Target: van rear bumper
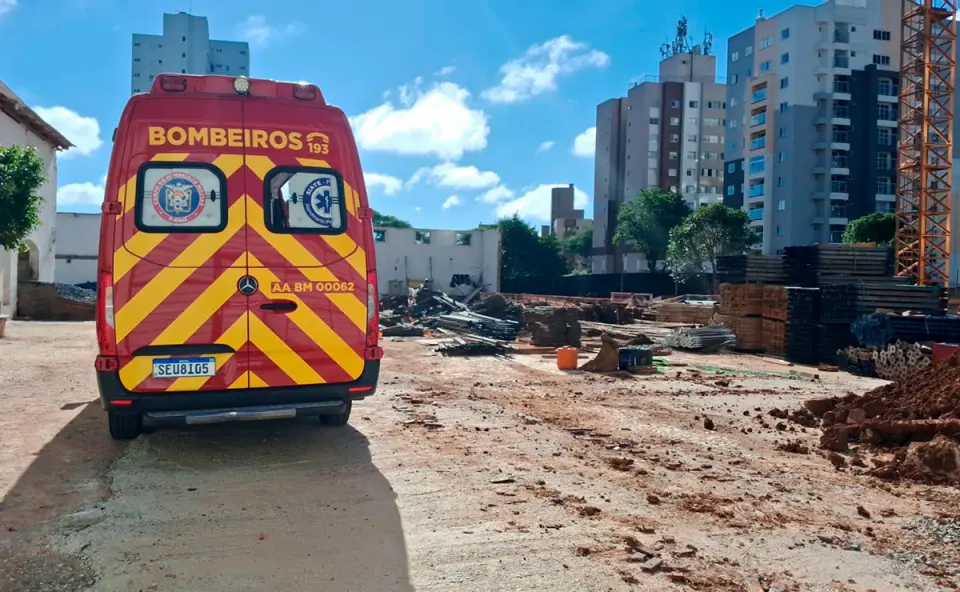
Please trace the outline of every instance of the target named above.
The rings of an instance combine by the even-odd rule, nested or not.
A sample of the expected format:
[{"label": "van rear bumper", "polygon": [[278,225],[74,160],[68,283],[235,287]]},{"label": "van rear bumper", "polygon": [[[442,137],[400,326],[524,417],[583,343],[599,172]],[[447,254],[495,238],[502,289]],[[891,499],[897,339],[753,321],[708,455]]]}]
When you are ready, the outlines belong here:
[{"label": "van rear bumper", "polygon": [[[375,394],[379,376],[380,360],[366,361],[362,375],[355,381],[346,383],[274,388],[240,389],[224,391],[206,391],[163,393],[138,393],[127,390],[120,381],[118,372],[96,372],[102,406],[107,411],[120,414],[147,414],[169,412],[200,411],[241,410],[245,408],[275,408],[281,406],[292,408],[316,410],[322,414],[327,407],[332,415],[343,405],[334,404],[363,399]],[[114,401],[124,401],[120,405]]]}]

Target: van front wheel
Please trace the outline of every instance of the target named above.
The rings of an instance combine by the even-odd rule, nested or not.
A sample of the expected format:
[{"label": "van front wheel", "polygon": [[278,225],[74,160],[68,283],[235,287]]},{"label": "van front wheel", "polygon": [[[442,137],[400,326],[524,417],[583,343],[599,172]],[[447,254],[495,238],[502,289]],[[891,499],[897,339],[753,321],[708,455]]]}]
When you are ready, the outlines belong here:
[{"label": "van front wheel", "polygon": [[337,426],[343,426],[348,423],[352,409],[352,401],[344,401],[344,412],[334,415],[324,415],[320,416],[321,422],[326,425]]},{"label": "van front wheel", "polygon": [[142,431],[142,416],[135,414],[121,414],[108,412],[108,417],[109,429],[111,436],[114,440],[128,440],[135,439]]}]

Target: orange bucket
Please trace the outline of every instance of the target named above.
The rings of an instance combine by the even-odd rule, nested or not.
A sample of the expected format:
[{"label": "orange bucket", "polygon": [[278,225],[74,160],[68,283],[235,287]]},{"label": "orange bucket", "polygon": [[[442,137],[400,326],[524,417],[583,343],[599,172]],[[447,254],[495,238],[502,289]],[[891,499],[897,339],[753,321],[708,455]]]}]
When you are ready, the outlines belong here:
[{"label": "orange bucket", "polygon": [[578,359],[579,349],[568,346],[564,346],[556,350],[557,356],[557,366],[559,370],[573,370],[577,369],[578,363]]}]

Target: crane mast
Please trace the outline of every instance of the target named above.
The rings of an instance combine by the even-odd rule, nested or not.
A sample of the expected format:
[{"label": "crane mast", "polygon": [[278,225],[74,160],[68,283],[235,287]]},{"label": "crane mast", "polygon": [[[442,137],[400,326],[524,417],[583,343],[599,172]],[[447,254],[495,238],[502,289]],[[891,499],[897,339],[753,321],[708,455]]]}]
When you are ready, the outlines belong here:
[{"label": "crane mast", "polygon": [[919,285],[948,285],[950,265],[950,228],[953,157],[952,139],[954,115],[957,0],[902,0],[900,82],[898,128],[898,174],[896,204],[896,229],[895,242],[896,276],[914,276]]}]

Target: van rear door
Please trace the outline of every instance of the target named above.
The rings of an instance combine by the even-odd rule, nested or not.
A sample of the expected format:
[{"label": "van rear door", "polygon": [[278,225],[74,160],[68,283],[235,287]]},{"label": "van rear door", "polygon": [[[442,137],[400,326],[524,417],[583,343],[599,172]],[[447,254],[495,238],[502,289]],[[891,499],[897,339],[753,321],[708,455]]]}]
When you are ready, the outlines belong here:
[{"label": "van rear door", "polygon": [[358,213],[358,197],[354,188],[361,175],[347,121],[341,111],[312,105],[278,105],[265,101],[248,101],[243,104],[244,125],[253,142],[245,151],[249,201],[247,206],[248,226],[249,274],[257,279],[261,288],[256,297],[250,297],[250,365],[251,387],[288,387],[351,382],[363,372],[367,313],[366,259]]},{"label": "van rear door", "polygon": [[139,99],[132,107],[124,135],[115,141],[127,143],[122,164],[121,213],[115,226],[113,272],[116,329],[121,383],[129,390],[141,393],[218,390],[248,387],[247,303],[237,286],[247,267],[242,143],[235,149],[200,136],[242,129],[242,114],[239,99],[161,95]]}]

